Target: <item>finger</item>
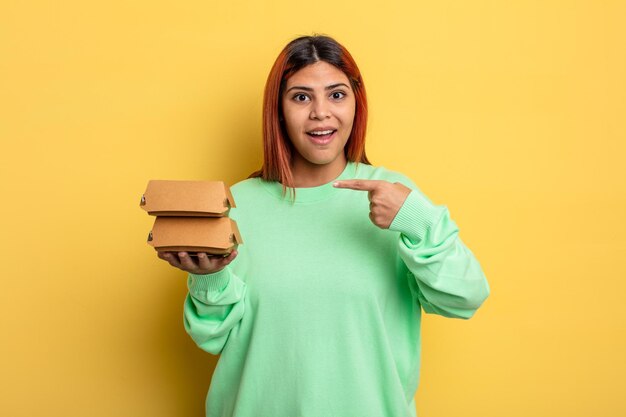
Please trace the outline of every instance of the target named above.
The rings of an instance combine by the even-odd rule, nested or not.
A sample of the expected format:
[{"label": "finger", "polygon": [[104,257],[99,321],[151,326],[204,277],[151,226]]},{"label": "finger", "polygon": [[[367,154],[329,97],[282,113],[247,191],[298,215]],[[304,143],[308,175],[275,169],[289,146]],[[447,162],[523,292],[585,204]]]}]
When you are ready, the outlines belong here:
[{"label": "finger", "polygon": [[180,262],[181,268],[190,272],[196,270],[197,270],[198,267],[188,254],[187,252],[179,252],[178,255]]},{"label": "finger", "polygon": [[229,256],[223,259],[223,260],[226,266],[227,265],[233,261],[236,257],[238,255],[238,251],[237,250],[233,250],[229,255]]},{"label": "finger", "polygon": [[237,255],[237,251],[233,250],[227,257],[217,258],[216,257],[215,262],[214,264],[215,268],[222,269],[232,262],[235,258]]},{"label": "finger", "polygon": [[210,259],[207,255],[207,254],[203,252],[199,252],[198,255],[198,267],[203,270],[206,270],[211,269],[211,264]]},{"label": "finger", "polygon": [[181,266],[177,256],[174,253],[170,252],[157,252],[159,258],[162,259],[167,262],[172,266],[177,267],[175,268],[180,268]]},{"label": "finger", "polygon": [[214,273],[218,272],[222,270],[229,264],[234,260],[237,255],[237,251],[233,251],[226,257],[222,257],[210,258],[211,266],[210,271]]},{"label": "finger", "polygon": [[387,229],[389,225],[384,223],[384,218],[380,215],[378,215],[370,211],[369,216],[369,217],[372,223],[376,226],[382,229]]},{"label": "finger", "polygon": [[333,186],[337,188],[345,188],[354,190],[367,191],[374,191],[378,189],[384,181],[380,180],[355,179],[353,180],[342,180],[334,182]]}]

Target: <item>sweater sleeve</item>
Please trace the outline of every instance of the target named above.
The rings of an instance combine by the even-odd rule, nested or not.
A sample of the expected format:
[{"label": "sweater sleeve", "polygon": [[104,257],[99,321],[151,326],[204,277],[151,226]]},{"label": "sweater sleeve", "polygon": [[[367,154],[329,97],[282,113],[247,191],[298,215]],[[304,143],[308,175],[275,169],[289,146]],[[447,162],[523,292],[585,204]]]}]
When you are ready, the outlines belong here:
[{"label": "sweater sleeve", "polygon": [[244,313],[246,285],[228,266],[220,271],[212,274],[202,275],[188,274],[188,287],[189,291],[185,301],[184,310],[184,326],[186,331],[201,349],[216,355],[221,352],[231,332],[240,322]]},{"label": "sweater sleeve", "polygon": [[471,317],[487,297],[490,291],[488,283],[479,263],[472,253],[459,238],[459,229],[451,218],[446,207],[433,205],[418,189],[413,188],[388,229],[400,232],[399,243],[399,254],[415,280],[416,285],[410,285],[425,312],[450,317],[467,319]]}]

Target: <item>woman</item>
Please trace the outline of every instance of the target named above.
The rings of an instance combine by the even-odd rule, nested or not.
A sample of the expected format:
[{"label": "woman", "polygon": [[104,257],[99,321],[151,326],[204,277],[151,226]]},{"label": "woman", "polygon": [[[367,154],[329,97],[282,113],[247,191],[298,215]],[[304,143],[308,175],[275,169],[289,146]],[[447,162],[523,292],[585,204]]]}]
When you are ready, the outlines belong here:
[{"label": "woman", "polygon": [[461,240],[445,206],[434,206],[406,176],[369,164],[364,148],[367,113],[365,90],[358,68],[347,50],[330,37],[301,37],[288,44],[276,60],[267,81],[263,108],[264,162],[262,169],[231,188],[238,207],[231,210],[246,243],[226,258],[211,258],[202,253],[195,262],[185,252],[159,255],[174,266],[188,272],[188,294],[184,308],[185,328],[201,349],[220,355],[206,402],[206,416],[269,417],[401,417],[415,416],[414,395],[417,387],[420,364],[420,310],[449,317],[470,318],[490,292],[478,261]]}]

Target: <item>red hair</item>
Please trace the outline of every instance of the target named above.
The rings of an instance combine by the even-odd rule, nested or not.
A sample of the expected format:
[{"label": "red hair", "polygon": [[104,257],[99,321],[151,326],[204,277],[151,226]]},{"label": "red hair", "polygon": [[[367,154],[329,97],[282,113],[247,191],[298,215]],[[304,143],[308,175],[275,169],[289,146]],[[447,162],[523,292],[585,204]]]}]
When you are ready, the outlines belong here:
[{"label": "red hair", "polygon": [[304,67],[320,61],[324,61],[340,69],[350,81],[355,97],[355,113],[352,130],[344,149],[347,161],[370,164],[365,153],[365,142],[367,119],[367,102],[365,89],[361,75],[356,63],[346,48],[330,37],[324,36],[304,36],[291,41],[279,54],[269,74],[265,88],[263,106],[263,141],[264,159],[262,169],[253,173],[249,177],[259,177],[268,181],[279,181],[283,186],[283,193],[288,187],[294,189],[294,182],[290,164],[294,150],[282,120],[281,98],[286,81],[293,74]]}]

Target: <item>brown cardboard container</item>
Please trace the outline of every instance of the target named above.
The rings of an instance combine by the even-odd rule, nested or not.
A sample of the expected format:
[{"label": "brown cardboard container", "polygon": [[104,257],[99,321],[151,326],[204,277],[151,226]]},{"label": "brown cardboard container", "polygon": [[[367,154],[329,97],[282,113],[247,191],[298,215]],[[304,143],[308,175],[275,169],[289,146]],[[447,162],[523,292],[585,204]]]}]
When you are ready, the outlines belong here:
[{"label": "brown cardboard container", "polygon": [[198,252],[204,252],[214,255],[227,255],[243,243],[242,239],[235,221],[227,217],[210,218],[206,217],[157,217],[148,238],[148,243],[158,251],[184,251],[193,253]]},{"label": "brown cardboard container", "polygon": [[185,181],[163,180],[152,180],[148,182],[147,188],[140,201],[140,207],[147,211],[149,215],[162,216],[189,216],[216,217],[227,216],[231,207],[236,207],[228,186],[223,181]]}]

